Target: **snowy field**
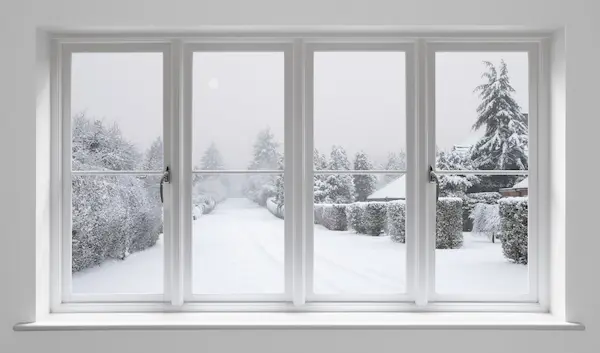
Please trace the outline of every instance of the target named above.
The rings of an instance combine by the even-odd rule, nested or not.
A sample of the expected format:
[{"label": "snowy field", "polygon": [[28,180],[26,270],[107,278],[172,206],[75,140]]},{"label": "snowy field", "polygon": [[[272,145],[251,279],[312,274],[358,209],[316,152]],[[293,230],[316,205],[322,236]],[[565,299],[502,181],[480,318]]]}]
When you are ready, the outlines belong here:
[{"label": "snowy field", "polygon": [[[193,291],[198,294],[243,293],[281,293],[284,289],[284,221],[275,217],[267,210],[246,199],[234,198],[221,203],[213,212],[193,222]],[[315,279],[314,288],[316,293],[388,294],[405,292],[406,286],[406,246],[391,241],[387,236],[375,237],[355,234],[351,231],[330,231],[320,225],[315,225]],[[459,250],[436,250],[436,287],[438,293],[510,293],[515,294],[526,293],[528,289],[527,266],[510,263],[503,257],[500,242],[493,244],[485,237],[477,237],[465,232],[464,246]],[[123,261],[108,261],[97,267],[73,274],[73,293],[161,293],[163,284],[163,239],[155,246],[142,252],[132,254]]]}]

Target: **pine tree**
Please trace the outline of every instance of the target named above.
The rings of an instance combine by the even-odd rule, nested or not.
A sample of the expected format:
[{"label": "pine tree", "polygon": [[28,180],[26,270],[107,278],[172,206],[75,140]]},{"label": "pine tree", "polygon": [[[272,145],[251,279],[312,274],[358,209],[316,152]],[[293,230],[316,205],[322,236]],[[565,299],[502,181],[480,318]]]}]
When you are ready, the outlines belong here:
[{"label": "pine tree", "polygon": [[204,153],[202,157],[200,162],[202,170],[224,170],[224,165],[222,157],[214,142],[213,141]]},{"label": "pine tree", "polygon": [[[511,85],[506,64],[503,60],[498,70],[491,62],[483,62],[487,69],[482,76],[488,81],[474,89],[478,92],[482,102],[477,108],[477,119],[473,125],[474,131],[485,127],[485,134],[471,149],[471,157],[474,169],[493,170],[524,170],[528,168],[528,159],[527,152],[529,140],[528,136],[527,115],[522,113],[521,109],[513,97],[515,90]],[[483,176],[477,191],[496,191],[500,188],[512,186],[517,179],[513,176]]]},{"label": "pine tree", "polygon": [[[278,168],[279,154],[278,149],[279,143],[275,141],[274,135],[268,127],[258,133],[256,140],[253,147],[253,159],[249,166],[249,170],[266,170]],[[264,207],[268,198],[275,196],[276,191],[275,184],[275,177],[271,175],[257,174],[249,177],[246,188],[246,193],[249,198]]]},{"label": "pine tree", "polygon": [[[471,158],[475,169],[490,170],[526,170],[528,166],[528,136],[527,115],[523,114],[520,107],[513,97],[515,91],[510,82],[506,63],[501,61],[500,67],[496,68],[491,62],[483,62],[487,69],[482,76],[488,81],[475,89],[482,101],[477,109],[478,117],[473,126],[474,131],[485,127],[484,136],[471,148]],[[497,180],[502,184],[510,183],[513,178],[503,177]],[[510,185],[496,185],[501,187]]]},{"label": "pine tree", "polygon": [[283,169],[284,171],[284,159],[283,154],[280,154],[278,161],[278,169],[282,171],[282,174],[278,174],[275,179],[275,202],[279,208],[283,207],[285,203],[285,187]]},{"label": "pine tree", "polygon": [[[208,197],[212,198],[217,203],[223,200],[227,197],[229,189],[228,180],[227,178],[221,175],[208,175],[196,174],[193,178],[193,186],[194,198],[198,200],[204,199]],[[213,141],[204,152],[200,160],[200,167],[196,167],[193,169],[206,170],[223,170],[224,166],[223,159],[219,150]]]},{"label": "pine tree", "polygon": [[[326,191],[327,187],[326,183],[327,175],[323,174],[319,174],[315,173],[314,176],[313,193],[314,191],[314,203],[319,204],[324,202],[327,196],[327,192]],[[315,171],[320,170],[326,170],[328,167],[327,159],[325,155],[320,153],[317,149],[314,149],[314,153],[313,162]]]},{"label": "pine tree", "polygon": [[[325,202],[330,203],[338,203],[343,204],[352,203],[354,200],[354,185],[352,175],[346,174],[331,174],[326,177],[325,184],[326,195]],[[340,146],[333,146],[330,157],[329,168],[331,170],[350,170],[350,163],[348,159],[346,151]]]},{"label": "pine tree", "polygon": [[[358,174],[353,176],[353,180],[355,189],[356,199],[358,201],[366,201],[368,196],[370,196],[375,190],[377,179],[374,175],[370,174]],[[369,160],[367,155],[363,151],[359,151],[361,152],[356,153],[354,163],[354,170],[373,170],[373,165]]]},{"label": "pine tree", "polygon": [[[460,197],[464,197],[468,189],[479,183],[479,177],[474,175],[440,175],[439,182],[440,196],[447,197],[447,196]],[[461,154],[456,150],[454,149],[449,152],[441,151],[437,153],[436,162],[437,169],[442,170],[471,170],[472,166],[471,161],[468,155]]]}]

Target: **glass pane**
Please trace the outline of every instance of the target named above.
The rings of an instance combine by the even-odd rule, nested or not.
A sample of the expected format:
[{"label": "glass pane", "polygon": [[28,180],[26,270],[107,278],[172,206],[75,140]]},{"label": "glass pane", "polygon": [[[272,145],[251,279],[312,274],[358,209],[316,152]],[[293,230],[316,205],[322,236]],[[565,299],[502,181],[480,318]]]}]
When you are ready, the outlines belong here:
[{"label": "glass pane", "polygon": [[[402,170],[406,169],[406,95],[405,52],[315,52],[314,57],[314,147],[321,153],[329,154],[332,148],[339,147],[345,149],[349,158],[360,151],[368,155],[370,164],[359,164],[359,169],[381,169]],[[323,165],[321,169],[336,168],[341,166]]]},{"label": "glass pane", "polygon": [[[193,54],[193,160],[195,169],[277,169],[277,156],[273,154],[256,157],[263,152],[263,142],[276,141],[278,151],[283,151],[284,125],[284,52],[198,52]],[[221,160],[205,159],[204,152],[210,148],[219,149]],[[275,149],[268,149],[263,153],[272,153]],[[262,135],[263,140],[257,140],[257,135]]]},{"label": "glass pane", "polygon": [[436,221],[437,229],[435,258],[436,266],[436,292],[443,294],[523,294],[529,293],[528,280],[528,178],[520,176],[512,187],[496,189],[492,192],[465,193],[460,197],[456,197],[451,188],[445,187],[463,183],[477,183],[477,176],[469,180],[464,176],[456,175],[440,176],[440,197],[437,204]]},{"label": "glass pane", "polygon": [[[436,88],[435,97],[437,164],[439,169],[452,170],[476,169],[485,170],[528,170],[528,139],[529,87],[528,54],[524,52],[445,52],[436,54]],[[510,178],[508,185],[494,178],[489,178],[479,185],[478,189],[470,192],[489,191],[499,188],[512,186],[515,180]]]},{"label": "glass pane", "polygon": [[131,293],[154,294],[163,292],[163,263],[162,206],[159,199],[158,176],[73,176],[72,189],[72,244],[73,292],[79,294],[124,294]]},{"label": "glass pane", "polygon": [[275,294],[284,292],[284,194],[283,175],[251,174],[234,174],[210,175],[194,174],[192,199],[193,207],[192,263],[193,294]]},{"label": "glass pane", "polygon": [[[73,141],[73,170],[162,170],[163,84],[163,60],[162,53],[74,53],[72,57],[71,102]],[[144,158],[149,151],[161,158],[153,160]]]},{"label": "glass pane", "polygon": [[[342,174],[315,174],[314,179],[315,196],[314,213],[315,224],[314,231],[314,292],[318,294],[394,294],[406,292],[406,210],[405,177],[401,175],[395,180],[386,185],[373,174],[356,175]],[[349,202],[345,195],[351,195],[359,193],[366,188],[370,189],[365,193],[370,194],[364,202]]]}]

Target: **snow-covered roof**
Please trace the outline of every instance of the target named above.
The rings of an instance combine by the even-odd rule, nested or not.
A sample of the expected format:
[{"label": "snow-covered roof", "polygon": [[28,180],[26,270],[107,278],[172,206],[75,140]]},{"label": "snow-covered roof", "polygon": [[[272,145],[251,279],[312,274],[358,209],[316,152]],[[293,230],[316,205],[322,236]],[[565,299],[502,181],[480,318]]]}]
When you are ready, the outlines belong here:
[{"label": "snow-covered roof", "polygon": [[391,182],[382,188],[376,191],[367,198],[367,200],[371,200],[378,199],[376,200],[385,199],[406,199],[406,175],[402,175],[397,179]]},{"label": "snow-covered roof", "polygon": [[524,179],[513,186],[513,189],[521,189],[528,188],[528,178],[526,178]]}]

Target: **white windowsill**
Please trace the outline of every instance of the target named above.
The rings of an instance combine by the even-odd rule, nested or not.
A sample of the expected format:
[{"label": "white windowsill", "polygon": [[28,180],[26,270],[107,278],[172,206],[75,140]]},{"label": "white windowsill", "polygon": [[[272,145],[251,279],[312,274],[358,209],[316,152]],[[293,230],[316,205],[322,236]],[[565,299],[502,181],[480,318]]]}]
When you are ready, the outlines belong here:
[{"label": "white windowsill", "polygon": [[549,314],[529,313],[126,313],[102,313],[80,314],[66,313],[64,314],[52,314],[36,322],[30,323],[19,323],[14,326],[14,331],[61,331],[84,330],[191,330],[214,329],[409,329],[413,330],[428,329],[442,330],[455,329],[532,330],[585,330],[584,324],[566,322]]}]

